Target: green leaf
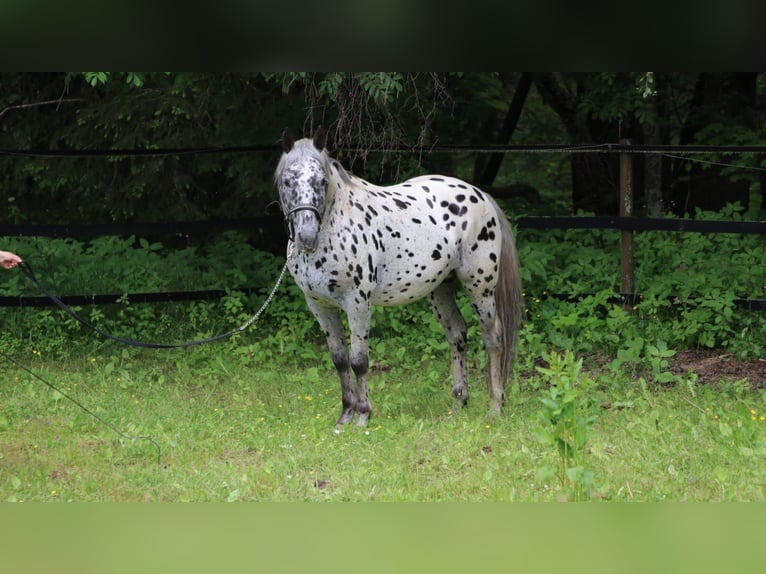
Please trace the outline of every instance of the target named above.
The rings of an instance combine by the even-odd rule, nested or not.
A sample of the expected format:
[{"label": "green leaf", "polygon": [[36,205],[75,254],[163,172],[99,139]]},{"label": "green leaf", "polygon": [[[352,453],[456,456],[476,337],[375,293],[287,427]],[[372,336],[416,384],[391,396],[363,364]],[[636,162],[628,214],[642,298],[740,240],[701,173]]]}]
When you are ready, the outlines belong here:
[{"label": "green leaf", "polygon": [[548,430],[541,427],[535,427],[531,432],[534,439],[538,442],[544,445],[551,445],[554,441],[554,437]]}]

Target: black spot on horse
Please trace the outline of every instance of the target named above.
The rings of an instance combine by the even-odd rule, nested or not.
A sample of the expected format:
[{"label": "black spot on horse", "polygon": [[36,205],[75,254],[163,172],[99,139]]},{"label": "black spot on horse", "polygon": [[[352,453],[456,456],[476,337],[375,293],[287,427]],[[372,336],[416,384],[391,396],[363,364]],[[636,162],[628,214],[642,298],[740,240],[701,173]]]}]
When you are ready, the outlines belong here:
[{"label": "black spot on horse", "polygon": [[438,249],[434,249],[431,256],[433,260],[437,260],[441,259],[442,256],[440,251]]}]

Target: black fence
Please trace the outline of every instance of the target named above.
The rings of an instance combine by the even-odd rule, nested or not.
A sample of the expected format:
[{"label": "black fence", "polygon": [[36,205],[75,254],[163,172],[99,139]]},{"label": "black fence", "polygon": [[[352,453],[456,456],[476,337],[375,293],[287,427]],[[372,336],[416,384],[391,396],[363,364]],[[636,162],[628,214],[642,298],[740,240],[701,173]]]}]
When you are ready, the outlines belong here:
[{"label": "black fence", "polygon": [[[213,233],[231,230],[260,230],[269,233],[283,233],[282,218],[277,215],[231,220],[159,223],[137,223],[82,225],[63,224],[59,225],[0,224],[0,236],[23,237],[80,238],[103,236],[133,236],[137,237]],[[766,221],[721,221],[605,216],[527,216],[516,219],[515,224],[519,229],[545,230],[550,229],[608,229],[638,232],[677,232],[755,234],[766,235]],[[95,305],[114,304],[126,297],[133,303],[177,302],[218,299],[227,294],[222,289],[209,290],[123,293],[61,296],[66,305]],[[0,307],[41,307],[56,306],[51,300],[43,296],[0,296]],[[754,299],[735,299],[735,305],[755,312],[766,309],[766,300]],[[640,301],[640,294],[626,292],[614,296],[613,303],[633,305]],[[590,294],[547,294],[548,297],[576,301]],[[252,287],[244,286],[235,289],[246,294],[262,292],[264,286]]]}]

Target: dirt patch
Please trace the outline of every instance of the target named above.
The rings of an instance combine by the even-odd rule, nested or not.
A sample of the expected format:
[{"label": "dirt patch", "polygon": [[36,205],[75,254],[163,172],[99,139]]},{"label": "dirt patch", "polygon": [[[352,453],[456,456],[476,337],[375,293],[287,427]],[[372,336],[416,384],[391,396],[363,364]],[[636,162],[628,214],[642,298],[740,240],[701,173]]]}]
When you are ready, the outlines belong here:
[{"label": "dirt patch", "polygon": [[723,381],[735,381],[747,379],[752,389],[766,388],[766,360],[762,359],[747,361],[738,360],[734,355],[728,354],[723,350],[707,350],[677,351],[675,356],[669,359],[669,368],[673,373],[680,374],[692,371],[698,375],[698,383],[715,385]]}]

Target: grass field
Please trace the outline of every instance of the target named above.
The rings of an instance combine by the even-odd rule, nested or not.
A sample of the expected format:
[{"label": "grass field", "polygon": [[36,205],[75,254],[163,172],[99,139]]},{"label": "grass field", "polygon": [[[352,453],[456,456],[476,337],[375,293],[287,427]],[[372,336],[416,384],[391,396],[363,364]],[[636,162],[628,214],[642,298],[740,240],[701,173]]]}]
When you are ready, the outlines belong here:
[{"label": "grass field", "polygon": [[115,350],[64,362],[35,354],[17,359],[129,436],[149,435],[161,448],[145,440],[124,438],[20,368],[5,363],[0,372],[0,501],[551,501],[568,500],[621,501],[761,501],[764,497],[766,438],[766,405],[763,397],[742,384],[724,382],[715,389],[694,384],[693,377],[664,386],[649,384],[639,377],[621,379],[596,372],[583,372],[573,388],[578,407],[593,422],[583,431],[583,448],[566,461],[559,448],[538,439],[547,426],[542,400],[550,394],[551,376],[537,371],[521,373],[509,384],[507,406],[501,418],[486,418],[489,402],[481,373],[474,372],[470,407],[458,412],[451,401],[447,361],[409,359],[375,369],[370,388],[374,414],[367,428],[334,426],[340,407],[338,382],[329,361],[315,360],[301,367],[295,359],[280,357],[270,364],[244,358],[230,342],[187,351]]}]

